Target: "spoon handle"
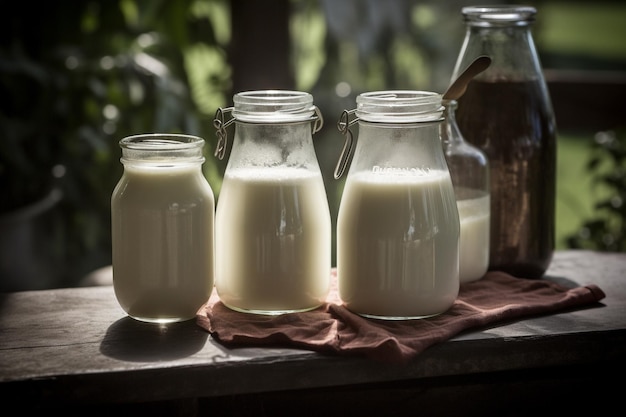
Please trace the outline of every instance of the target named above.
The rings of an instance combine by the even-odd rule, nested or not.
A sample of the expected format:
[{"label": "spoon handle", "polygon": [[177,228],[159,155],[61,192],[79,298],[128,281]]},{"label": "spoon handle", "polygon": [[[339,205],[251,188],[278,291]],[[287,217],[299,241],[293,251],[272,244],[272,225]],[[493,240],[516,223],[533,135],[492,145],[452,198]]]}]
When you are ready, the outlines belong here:
[{"label": "spoon handle", "polygon": [[485,55],[481,55],[468,65],[468,66],[451,84],[443,95],[443,100],[458,100],[464,93],[468,84],[474,77],[488,68],[491,63],[491,58]]}]

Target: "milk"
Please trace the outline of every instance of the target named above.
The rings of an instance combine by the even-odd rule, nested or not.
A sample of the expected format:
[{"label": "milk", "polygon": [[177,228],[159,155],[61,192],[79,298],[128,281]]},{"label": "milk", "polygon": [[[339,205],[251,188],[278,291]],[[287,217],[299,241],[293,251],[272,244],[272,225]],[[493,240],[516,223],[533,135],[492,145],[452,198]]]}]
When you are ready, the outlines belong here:
[{"label": "milk", "polygon": [[222,302],[229,307],[237,310],[268,314],[310,310],[322,304],[328,294],[331,265],[331,227],[329,210],[322,178],[319,172],[303,169],[282,167],[265,168],[244,167],[227,170],[221,190],[216,215],[216,289]]},{"label": "milk", "polygon": [[483,277],[487,270],[489,261],[490,203],[490,198],[488,194],[481,197],[461,200],[457,200],[457,204],[460,220],[460,260],[459,267],[461,283],[469,282],[477,280]]},{"label": "milk", "polygon": [[112,249],[113,277],[115,294],[121,306],[130,316],[140,320],[164,323],[194,318],[197,311],[210,296],[213,286],[213,246],[214,196],[197,163],[174,167],[143,166],[126,164],[123,176],[112,194]]},{"label": "milk", "polygon": [[450,177],[447,171],[433,170],[419,171],[413,172],[375,172],[367,171],[351,174],[347,178],[339,210],[337,238],[337,265],[340,296],[348,309],[364,316],[390,319],[417,318],[432,316],[444,312],[452,305],[458,294],[459,284],[459,219]]}]

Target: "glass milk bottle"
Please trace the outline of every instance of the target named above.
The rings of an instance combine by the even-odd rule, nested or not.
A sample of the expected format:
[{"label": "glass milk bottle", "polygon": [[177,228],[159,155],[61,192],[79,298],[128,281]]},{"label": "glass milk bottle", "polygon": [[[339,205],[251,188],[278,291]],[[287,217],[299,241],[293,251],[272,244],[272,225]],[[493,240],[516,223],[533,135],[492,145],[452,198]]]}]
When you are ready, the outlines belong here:
[{"label": "glass milk bottle", "polygon": [[[226,126],[235,121],[235,131],[233,143],[217,204],[216,219],[216,289],[221,301],[231,309],[244,312],[273,315],[314,309],[324,302],[329,291],[331,266],[331,219],[325,188],[313,145],[312,134],[321,127],[321,116],[310,94],[296,91],[271,90],[243,92],[234,95],[234,108],[218,109],[215,119],[219,140],[217,156],[223,158],[226,145]],[[225,121],[224,115],[232,111],[232,119]]]},{"label": "glass milk bottle", "polygon": [[457,100],[443,100],[444,110],[444,121],[440,126],[440,133],[446,159],[453,183],[460,222],[460,241],[459,276],[461,283],[474,281],[483,277],[487,271],[489,260],[490,214],[489,167],[487,158],[482,151],[466,142],[458,128],[455,117],[455,111],[457,107]]},{"label": "glass milk bottle", "polygon": [[[441,95],[432,92],[412,91],[381,91],[361,94],[357,98],[357,107],[355,111],[344,112],[338,125],[347,138],[335,174],[336,179],[340,177],[347,166],[352,147],[352,134],[348,126],[358,121],[358,138],[343,190],[337,221],[337,266],[339,294],[348,309],[365,317],[394,320],[425,318],[445,312],[454,302],[459,292],[459,219],[452,182],[446,163],[438,131],[442,118]],[[348,120],[354,112],[356,119]]]},{"label": "glass milk bottle", "polygon": [[490,269],[504,271],[519,277],[540,278],[551,263],[554,247],[556,160],[556,125],[550,99],[530,29],[536,14],[536,8],[525,6],[474,6],[462,8],[466,29],[466,35],[452,76],[453,80],[474,59],[480,55],[488,55],[492,61],[490,67],[470,81],[465,93],[458,101],[457,122],[465,140],[485,152],[490,164],[491,198]]},{"label": "glass milk bottle", "polygon": [[147,134],[127,137],[121,140],[123,174],[114,190],[111,198],[113,283],[116,297],[124,311],[137,320],[160,323],[182,321],[194,318],[198,310],[210,297],[214,282],[214,194],[202,172],[204,140],[196,136],[167,134]]}]

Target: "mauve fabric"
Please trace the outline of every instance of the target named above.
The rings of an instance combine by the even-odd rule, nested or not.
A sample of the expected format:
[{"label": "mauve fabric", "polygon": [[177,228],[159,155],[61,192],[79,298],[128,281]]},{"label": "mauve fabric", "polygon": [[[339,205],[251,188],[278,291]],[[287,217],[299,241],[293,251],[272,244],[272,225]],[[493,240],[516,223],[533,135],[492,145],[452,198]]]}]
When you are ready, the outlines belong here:
[{"label": "mauve fabric", "polygon": [[264,346],[302,348],[325,353],[359,355],[386,362],[401,362],[411,359],[432,345],[445,341],[463,331],[531,316],[548,314],[593,304],[604,298],[605,294],[597,285],[591,285],[569,288],[548,280],[516,278],[502,272],[490,271],[480,280],[461,285],[459,295],[452,307],[445,313],[428,319],[393,321],[368,319],[351,312],[342,305],[337,293],[336,269],[331,274],[331,292],[323,305],[312,311],[271,316],[243,313],[231,310],[220,301],[215,292],[209,301],[198,311],[197,323],[222,344],[229,347]]}]

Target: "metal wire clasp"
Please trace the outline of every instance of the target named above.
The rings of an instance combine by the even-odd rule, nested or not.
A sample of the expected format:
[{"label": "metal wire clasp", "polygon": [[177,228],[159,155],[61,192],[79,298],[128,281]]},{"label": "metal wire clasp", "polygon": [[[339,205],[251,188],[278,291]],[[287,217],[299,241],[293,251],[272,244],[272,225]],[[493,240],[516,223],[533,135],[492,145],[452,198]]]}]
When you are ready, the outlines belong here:
[{"label": "metal wire clasp", "polygon": [[219,160],[223,159],[225,154],[228,140],[228,135],[226,129],[229,126],[236,120],[232,116],[229,120],[225,120],[225,115],[228,113],[232,113],[234,107],[228,107],[226,108],[218,108],[214,117],[213,124],[216,130],[216,135],[218,139],[217,145],[214,154]]},{"label": "metal wire clasp", "polygon": [[313,123],[312,124],[312,134],[314,134],[321,130],[324,124],[324,120],[321,112],[317,106],[314,106],[314,114],[311,119],[312,119]]},{"label": "metal wire clasp", "polygon": [[[221,160],[224,158],[228,142],[228,134],[226,128],[236,121],[234,116],[227,120],[226,119],[226,114],[231,113],[231,115],[235,107],[229,107],[225,108],[218,108],[214,116],[213,125],[216,130],[216,134],[218,141],[214,154],[217,157]],[[316,133],[322,129],[324,122],[322,114],[317,106],[314,106],[314,114],[310,119],[312,122],[312,134]]]},{"label": "metal wire clasp", "polygon": [[350,116],[355,113],[356,109],[353,110],[344,110],[341,115],[337,124],[338,129],[345,137],[345,142],[338,162],[335,168],[334,174],[334,178],[337,179],[341,178],[347,167],[352,153],[353,143],[353,135],[349,127],[359,120],[357,116],[350,121]]}]

